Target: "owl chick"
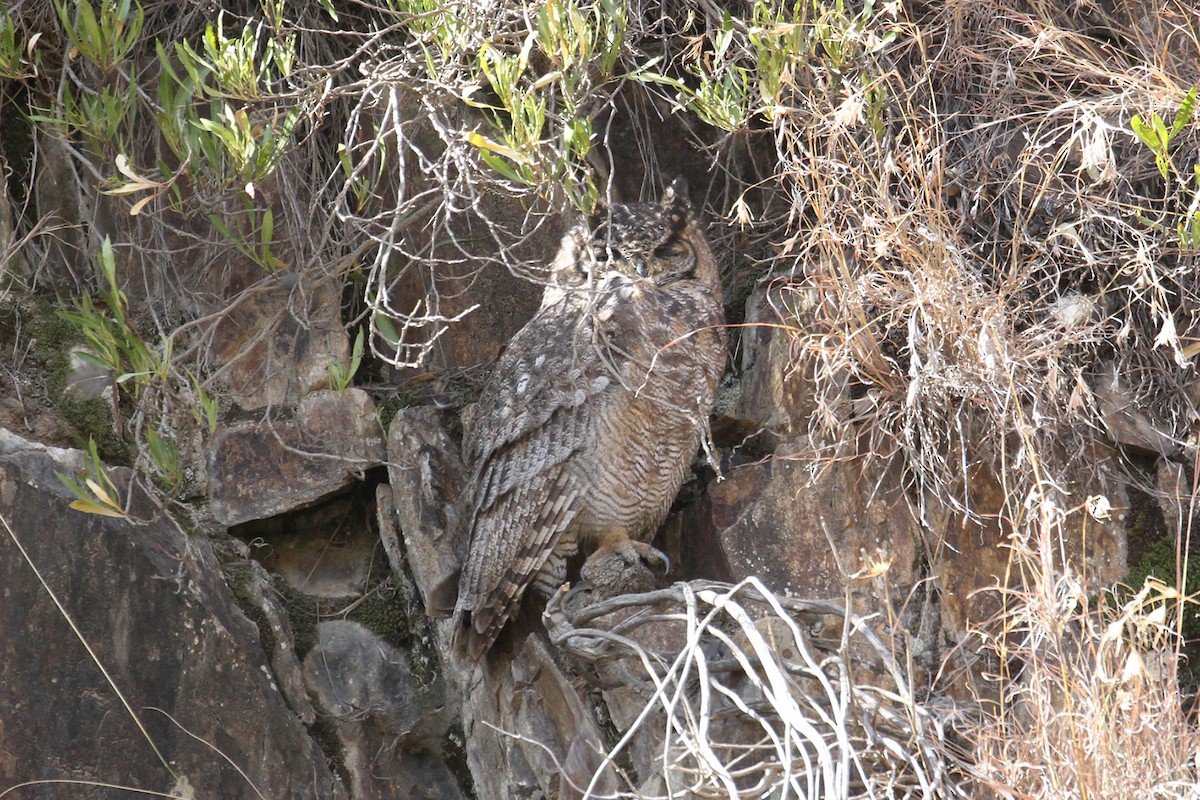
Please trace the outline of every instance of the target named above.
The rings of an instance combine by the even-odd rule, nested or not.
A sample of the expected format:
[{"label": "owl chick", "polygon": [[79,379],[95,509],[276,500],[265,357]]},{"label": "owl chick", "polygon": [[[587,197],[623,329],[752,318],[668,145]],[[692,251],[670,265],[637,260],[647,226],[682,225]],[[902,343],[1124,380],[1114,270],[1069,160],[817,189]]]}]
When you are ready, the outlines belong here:
[{"label": "owl chick", "polygon": [[581,550],[592,553],[582,572],[615,573],[603,564],[610,559],[662,571],[666,557],[647,544],[665,517],[695,456],[727,357],[718,269],[679,182],[674,182],[659,203],[618,205],[569,231],[551,268],[551,280],[536,316],[512,339],[464,426],[464,456],[471,476],[464,497],[464,517],[470,548],[462,568],[455,612],[455,647],[477,661],[489,649],[530,585],[547,597],[566,579],[567,561]]}]

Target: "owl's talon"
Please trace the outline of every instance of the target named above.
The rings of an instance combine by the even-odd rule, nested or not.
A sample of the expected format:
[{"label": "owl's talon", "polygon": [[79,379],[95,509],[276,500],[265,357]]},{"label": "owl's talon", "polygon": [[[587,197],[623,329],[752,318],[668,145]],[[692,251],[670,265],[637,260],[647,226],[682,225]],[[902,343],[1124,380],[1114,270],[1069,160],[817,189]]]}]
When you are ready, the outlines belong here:
[{"label": "owl's talon", "polygon": [[657,580],[669,572],[670,562],[666,555],[648,544],[625,538],[613,543],[600,547],[587,560],[581,568],[581,577],[590,584],[595,585],[605,595],[649,590]]},{"label": "owl's talon", "polygon": [[664,553],[649,545],[638,542],[634,544],[643,565],[652,572],[659,576],[664,576],[670,574],[671,566],[669,557]]}]

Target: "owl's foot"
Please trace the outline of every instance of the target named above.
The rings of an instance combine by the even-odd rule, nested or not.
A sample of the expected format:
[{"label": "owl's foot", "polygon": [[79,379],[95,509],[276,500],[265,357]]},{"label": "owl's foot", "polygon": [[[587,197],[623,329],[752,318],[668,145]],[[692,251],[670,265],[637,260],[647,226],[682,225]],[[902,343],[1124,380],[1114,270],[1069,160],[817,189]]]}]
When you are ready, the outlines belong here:
[{"label": "owl's foot", "polygon": [[604,541],[588,558],[581,569],[581,577],[603,596],[650,591],[657,587],[660,578],[669,572],[670,562],[666,555],[648,544],[620,536]]}]

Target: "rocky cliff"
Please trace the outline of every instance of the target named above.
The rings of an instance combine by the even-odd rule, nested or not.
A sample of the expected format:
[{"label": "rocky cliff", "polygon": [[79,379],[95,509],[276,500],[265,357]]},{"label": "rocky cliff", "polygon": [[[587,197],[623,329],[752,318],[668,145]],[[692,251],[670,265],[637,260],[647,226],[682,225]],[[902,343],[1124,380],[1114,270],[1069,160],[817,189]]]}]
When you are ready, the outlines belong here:
[{"label": "rocky cliff", "polygon": [[[1010,557],[997,516],[1005,498],[998,478],[981,468],[971,486],[972,514],[929,501],[921,513],[896,469],[864,469],[852,450],[832,459],[804,424],[811,395],[788,328],[746,327],[741,338],[741,364],[714,419],[723,475],[699,469],[656,540],[676,564],[671,581],[701,581],[591,612],[588,597],[557,598],[547,613],[532,599],[483,667],[470,669],[451,659],[445,621],[426,616],[429,593],[454,570],[461,550],[453,509],[464,480],[454,436],[458,412],[429,406],[402,409],[382,434],[371,397],[360,391],[308,393],[285,422],[231,424],[216,438],[207,466],[211,500],[205,513],[159,505],[118,469],[111,474],[119,492],[131,491],[125,519],[81,513],[55,473],[78,474],[85,468],[84,453],[33,443],[6,431],[3,442],[3,682],[8,697],[0,740],[2,786],[28,784],[24,797],[106,796],[102,783],[189,797],[571,797],[599,791],[661,790],[663,734],[666,714],[636,656],[665,660],[686,650],[687,632],[667,623],[635,625],[638,610],[679,617],[691,603],[751,577],[781,598],[805,598],[781,618],[805,620],[819,645],[845,657],[842,627],[857,619],[867,634],[898,637],[910,654],[904,690],[927,693],[944,658],[968,641],[967,632],[994,619]],[[1069,561],[1105,582],[1125,574],[1127,526],[1121,513],[1067,531],[1060,545]],[[866,644],[856,663],[864,685],[892,679],[898,664]],[[1120,507],[1121,485],[1088,469],[1066,498],[1103,495]],[[784,284],[766,279],[749,296],[747,321],[778,324],[768,298]],[[600,634],[618,630],[645,649],[621,649]],[[959,654],[969,680],[977,655]],[[784,623],[766,613],[753,630]],[[762,616],[764,597],[743,601]]]},{"label": "rocky cliff", "polygon": [[[856,3],[387,0],[116,2],[14,0],[0,17],[0,797],[346,798],[811,797],[1134,797],[1195,790],[1196,735],[1180,694],[1183,646],[1195,631],[1185,570],[1194,510],[1200,304],[1200,173],[1195,9],[1167,0],[1056,4],[1044,0]],[[464,664],[450,651],[443,589],[463,558],[461,426],[499,354],[538,307],[564,230],[614,201],[654,198],[673,177],[684,177],[721,273],[730,346],[706,456],[696,460],[655,542],[674,566],[654,591],[608,596],[575,577],[547,602],[529,597],[484,662]]]}]

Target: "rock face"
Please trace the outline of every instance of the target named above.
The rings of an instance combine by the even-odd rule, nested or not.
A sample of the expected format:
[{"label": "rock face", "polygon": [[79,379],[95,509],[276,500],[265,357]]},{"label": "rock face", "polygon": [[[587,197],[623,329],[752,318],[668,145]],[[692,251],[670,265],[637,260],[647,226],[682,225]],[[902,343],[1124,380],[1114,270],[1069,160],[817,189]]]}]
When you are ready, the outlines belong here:
[{"label": "rock face", "polygon": [[[109,783],[184,796],[235,798],[345,798],[346,791],[272,676],[257,629],[236,606],[222,578],[213,546],[203,538],[190,536],[147,503],[135,504],[135,513],[151,521],[140,523],[83,514],[67,507],[71,497],[53,473],[74,473],[82,464],[77,452],[43,448],[6,433],[0,441],[0,490],[5,528],[0,534],[0,684],[8,687],[0,751],[0,789],[27,781],[68,779]],[[40,798],[93,796],[83,786],[47,785],[35,791]]]},{"label": "rock face", "polygon": [[42,154],[34,188],[39,209],[47,216],[63,226],[61,235],[50,237],[47,244],[47,264],[50,270],[49,280],[58,290],[69,290],[90,284],[92,267],[87,256],[89,247],[81,227],[71,223],[84,219],[84,203],[74,171],[76,163],[68,144],[52,133],[38,136],[38,147]]},{"label": "rock face", "polygon": [[433,685],[425,685],[415,677],[407,662],[414,655],[402,653],[379,639],[377,635],[358,623],[342,620],[319,623],[317,644],[304,661],[305,678],[324,715],[333,721],[343,745],[343,762],[352,779],[351,797],[383,800],[396,797],[456,800],[464,795],[436,749],[436,743],[442,742],[452,719],[444,701],[439,679],[427,678]]},{"label": "rock face", "polygon": [[[458,524],[457,501],[464,484],[464,468],[456,447],[442,425],[441,413],[427,407],[401,410],[388,432],[388,463],[391,491],[380,505],[381,529],[383,541],[394,568],[410,570],[426,607],[438,607],[437,593],[454,580],[463,553],[454,533]],[[393,524],[392,514],[397,515],[399,525]]]},{"label": "rock face", "polygon": [[[604,647],[604,625],[623,626],[622,647],[635,643],[668,665],[688,640],[683,630],[641,625],[646,605],[585,619],[585,633],[563,634],[562,620],[596,606],[586,584],[556,596],[559,619],[530,597],[483,663],[463,663],[451,652],[449,623],[463,551],[458,503],[466,477],[453,436],[458,410],[402,408],[384,439],[371,397],[360,389],[325,390],[329,364],[347,357],[336,292],[314,282],[300,307],[287,279],[244,287],[233,270],[230,285],[241,298],[213,331],[214,354],[235,404],[264,416],[220,430],[207,462],[212,517],[248,541],[188,534],[144,496],[132,505],[133,521],[73,512],[55,472],[78,473],[80,453],[45,448],[0,432],[0,515],[11,528],[0,532],[0,682],[16,700],[0,714],[0,792],[26,780],[72,780],[113,783],[182,797],[548,799],[666,790],[655,782],[668,718],[647,703],[653,692]],[[741,640],[799,643],[820,635],[838,653],[842,618],[827,601],[849,602],[862,618],[887,619],[897,637],[909,636],[912,673],[934,674],[945,647],[995,619],[1014,532],[993,522],[1007,510],[1006,485],[982,458],[972,462],[961,509],[934,497],[917,498],[898,468],[865,458],[853,442],[834,447],[810,432],[825,403],[857,403],[841,383],[819,398],[803,337],[816,321],[818,295],[782,276],[757,285],[747,304],[739,381],[726,392],[726,430],[754,436],[756,451],[723,445],[724,480],[697,481],[656,542],[672,555],[675,578],[759,582],[797,605],[826,603],[796,639],[782,620],[750,620]],[[478,303],[484,308],[438,338],[425,369],[456,370],[490,362],[536,306],[540,286],[486,265],[498,241],[463,218],[464,248],[435,275],[418,274],[416,260],[397,265],[396,294],[409,304],[434,285],[450,318]],[[1076,513],[1057,520],[1053,554],[1101,584],[1123,576],[1127,559],[1119,511],[1107,520]],[[1099,449],[1081,458],[1091,468],[1060,490],[1063,509],[1102,495],[1116,510],[1126,505],[1121,483],[1107,476],[1114,454]],[[1109,433],[1121,444],[1164,452],[1125,407],[1113,400]],[[346,618],[374,595],[404,620],[402,635]],[[732,747],[753,744],[739,709],[732,700],[719,710]],[[557,239],[553,222],[523,244],[531,263],[546,263]],[[523,223],[504,198],[488,197],[484,210],[515,230]],[[45,784],[39,797],[79,796],[76,786]],[[406,220],[415,248],[426,219]],[[345,530],[351,506],[356,517],[379,522]],[[783,663],[797,656],[789,644],[778,648]],[[607,759],[623,736],[621,760]],[[660,617],[679,623],[676,605]],[[810,679],[821,666],[794,669]]]},{"label": "rock face", "polygon": [[236,426],[223,431],[217,439],[209,465],[213,515],[225,526],[270,517],[325,497],[350,483],[355,473],[382,463],[383,447],[382,434],[371,398],[359,389],[349,389],[343,393],[324,391],[311,394],[302,399],[293,420]]},{"label": "rock face", "polygon": [[[983,465],[977,465],[970,475],[969,501],[977,516],[969,517],[930,502],[938,510],[932,517],[934,540],[940,544],[933,553],[932,571],[939,586],[944,619],[951,630],[962,631],[992,623],[1002,610],[1000,593],[988,590],[1004,586],[1006,575],[1016,587],[1018,578],[1012,571],[1011,527],[998,522],[1008,497],[1000,477]],[[1087,498],[1104,497],[1113,510],[1101,520],[1082,510],[1052,521],[1053,541],[1030,543],[1034,547],[1049,547],[1044,555],[1061,568],[1063,554],[1075,574],[1086,576],[1090,585],[1107,585],[1117,582],[1128,572],[1126,539],[1122,523],[1129,502],[1122,484],[1098,469],[1093,472],[1080,471],[1078,483],[1069,486],[1054,513],[1064,512],[1070,506],[1085,504]],[[1098,467],[1115,467],[1113,454],[1099,449],[1090,459]]]},{"label": "rock face", "polygon": [[[89,516],[66,508],[71,498],[52,473],[80,471],[80,453],[41,447],[6,434],[0,441],[0,511],[14,533],[0,532],[0,681],[18,700],[0,718],[0,791],[28,780],[86,780],[199,797],[362,798],[571,798],[630,790],[630,782],[653,795],[666,720],[614,659],[578,660],[583,644],[568,648],[536,598],[528,601],[482,664],[462,663],[451,652],[449,622],[438,615],[452,607],[463,543],[458,502],[466,477],[453,435],[456,412],[429,407],[401,409],[384,439],[368,394],[314,390],[270,421],[237,424],[220,432],[208,462],[212,516],[253,543],[186,533],[144,497],[133,505],[134,521]],[[725,479],[696,486],[658,540],[675,562],[674,578],[756,579],[783,596],[852,602],[859,615],[889,612],[926,649],[915,667],[936,667],[942,646],[994,617],[997,580],[1007,574],[1009,531],[985,522],[1003,511],[1004,483],[979,465],[969,477],[970,516],[928,497],[921,518],[899,472],[873,466],[846,444],[836,453],[809,433],[815,390],[792,330],[803,330],[812,298],[766,283],[752,297],[743,341],[744,373],[732,409],[733,430],[767,430],[754,456],[725,449]],[[1124,574],[1126,558],[1118,512],[1110,522],[1071,515],[1056,544],[1073,566],[1104,582]],[[1124,504],[1120,483],[1081,472],[1080,482],[1063,488],[1063,507],[1102,494],[1117,509]],[[372,596],[383,597],[405,624],[401,637],[345,617]],[[686,637],[650,627],[638,641],[660,654],[679,650]],[[362,483],[350,504],[346,490],[369,468],[387,464],[388,484]],[[129,704],[123,703],[67,624],[69,615]],[[595,602],[583,584],[567,597],[568,617]],[[811,627],[837,646],[839,629],[834,614]],[[344,531],[350,508],[379,525]],[[744,734],[733,705],[725,709],[732,742]],[[604,624],[625,625],[639,612],[623,609]],[[41,788],[43,797],[79,796],[56,785]],[[1084,458],[1091,466],[1107,464],[1112,454],[1097,451]],[[627,731],[623,760],[606,760]],[[917,595],[930,599],[915,613],[904,603]],[[493,352],[485,336],[475,357]],[[447,364],[472,361],[458,353]]]},{"label": "rock face", "polygon": [[760,282],[752,292],[746,306],[746,326],[742,330],[742,384],[736,406],[738,416],[755,421],[764,426],[776,441],[804,434],[815,406],[811,364],[801,350],[800,339],[803,324],[810,316],[817,297],[814,290],[798,290],[790,286],[786,276],[777,276]]},{"label": "rock face", "polygon": [[855,579],[886,567],[889,583],[896,588],[911,586],[917,549],[912,516],[908,512],[897,475],[865,475],[859,463],[850,462],[821,465],[811,458],[775,456],[731,470],[725,481],[710,485],[690,535],[704,544],[684,557],[696,574],[704,563],[724,563],[729,579],[738,580],[754,574],[775,589],[806,597],[840,597]]},{"label": "rock face", "polygon": [[398,362],[421,365],[397,371],[401,381],[421,372],[439,372],[490,364],[539,307],[547,268],[556,252],[564,226],[555,211],[566,203],[528,197],[517,199],[506,191],[483,190],[469,201],[429,202],[430,197],[451,198],[444,176],[428,172],[427,166],[445,150],[448,132],[431,118],[444,113],[457,117],[464,113],[482,125],[485,119],[472,110],[427,107],[440,101],[408,92],[371,94],[362,102],[364,146],[376,160],[363,166],[381,177],[365,207],[359,210],[360,221],[375,241],[389,241],[380,291],[401,341],[377,343],[382,351]]},{"label": "rock face", "polygon": [[309,393],[329,386],[329,365],[349,362],[349,340],[341,322],[339,289],[336,281],[329,276],[313,276],[310,285],[299,291],[294,276],[263,280],[261,267],[243,259],[235,261],[234,275],[245,275],[245,281],[257,279],[263,284],[247,291],[236,279],[224,290],[236,299],[214,329],[213,355],[223,366],[222,374],[234,402],[245,410],[294,404]]},{"label": "rock face", "polygon": [[[0,720],[0,792],[29,780],[100,782],[189,797],[383,800],[398,797],[454,800],[466,796],[445,747],[459,707],[448,699],[440,667],[419,647],[398,648],[364,625],[341,618],[317,623],[312,648],[298,655],[295,626],[312,624],[287,599],[281,585],[236,541],[187,533],[144,497],[134,501],[130,521],[86,514],[68,508],[71,497],[54,473],[75,474],[85,467],[81,452],[43,447],[0,430],[0,682],[11,692]],[[317,588],[341,585],[322,570],[343,573],[343,559],[329,558],[330,564],[309,563],[308,576]],[[58,798],[93,796],[77,784],[46,784],[32,796]],[[397,591],[389,579],[372,587],[372,592]],[[416,592],[401,584],[399,596]]]}]

